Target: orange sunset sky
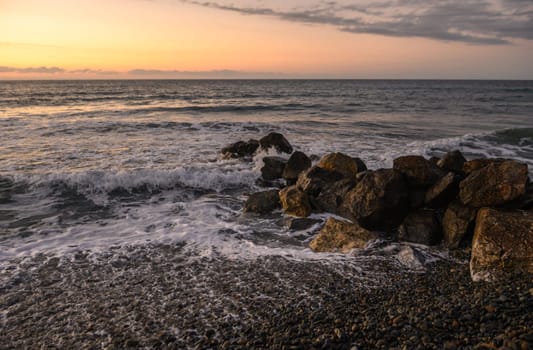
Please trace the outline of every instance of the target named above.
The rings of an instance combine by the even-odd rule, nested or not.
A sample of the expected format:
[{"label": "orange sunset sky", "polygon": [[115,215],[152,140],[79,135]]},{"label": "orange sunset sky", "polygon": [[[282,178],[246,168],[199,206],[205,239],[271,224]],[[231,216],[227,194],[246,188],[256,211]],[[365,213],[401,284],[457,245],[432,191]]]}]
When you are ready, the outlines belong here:
[{"label": "orange sunset sky", "polygon": [[131,78],[447,78],[484,79],[533,79],[533,1],[515,0],[436,1],[432,0],[324,1],[234,0],[230,1],[134,0],[0,0],[0,79]]}]

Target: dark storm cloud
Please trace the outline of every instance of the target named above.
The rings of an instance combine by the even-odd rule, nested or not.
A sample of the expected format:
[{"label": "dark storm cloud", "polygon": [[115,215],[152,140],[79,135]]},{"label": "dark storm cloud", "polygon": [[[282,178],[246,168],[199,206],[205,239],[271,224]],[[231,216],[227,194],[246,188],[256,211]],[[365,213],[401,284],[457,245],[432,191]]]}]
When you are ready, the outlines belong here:
[{"label": "dark storm cloud", "polygon": [[434,0],[349,1],[325,1],[298,7],[284,9],[255,6],[240,6],[220,1],[215,2],[192,0],[180,0],[190,4],[249,15],[267,16],[298,23],[331,25],[343,32],[375,34],[397,37],[419,37],[447,41],[455,41],[476,44],[507,44],[514,39],[522,39],[533,40],[533,0],[452,0],[448,1]]}]

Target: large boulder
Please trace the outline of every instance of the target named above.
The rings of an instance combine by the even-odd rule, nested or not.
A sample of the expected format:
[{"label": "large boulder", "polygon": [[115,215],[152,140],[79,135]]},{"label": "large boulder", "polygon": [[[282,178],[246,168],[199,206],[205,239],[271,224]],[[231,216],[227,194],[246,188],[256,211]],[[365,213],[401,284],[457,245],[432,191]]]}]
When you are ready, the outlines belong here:
[{"label": "large boulder", "polygon": [[393,164],[393,168],[405,175],[410,186],[417,187],[424,187],[433,185],[438,179],[444,175],[443,171],[422,156],[416,156],[412,155],[410,156],[404,156],[394,159]]},{"label": "large boulder", "polygon": [[478,158],[480,159],[475,159],[465,162],[463,166],[463,173],[467,175],[475,171],[485,167],[491,164],[500,163],[501,163],[507,160],[506,159],[500,158]]},{"label": "large boulder", "polygon": [[261,175],[263,179],[268,180],[275,180],[281,178],[282,174],[287,162],[284,158],[272,156],[268,156],[263,158],[264,165],[261,169]]},{"label": "large boulder", "polygon": [[356,248],[364,248],[369,241],[379,238],[377,234],[363,228],[357,224],[343,221],[333,218],[329,218],[324,227],[320,230],[318,234],[309,244],[310,248],[316,252],[338,252],[347,253]]},{"label": "large boulder", "polygon": [[399,172],[393,169],[381,169],[374,171],[366,171],[363,176],[359,177],[356,185],[352,190],[348,192],[343,202],[339,208],[339,214],[357,220],[364,227],[371,230],[389,230],[397,227],[404,220],[409,208],[409,198],[407,185],[403,175]]},{"label": "large boulder", "polygon": [[270,213],[275,210],[281,208],[281,204],[279,196],[278,190],[269,190],[267,191],[259,192],[251,194],[245,203],[244,212],[248,212],[262,214],[266,214]]},{"label": "large boulder", "polygon": [[526,272],[533,273],[533,213],[520,211],[504,212],[489,208],[482,208],[478,211],[472,246],[470,270],[473,281],[489,281],[497,279],[503,274],[517,272]]},{"label": "large boulder", "polygon": [[274,147],[278,153],[287,153],[289,154],[293,152],[293,148],[286,138],[282,134],[274,132],[273,131],[259,140],[259,143],[262,149],[267,150]]},{"label": "large boulder", "polygon": [[462,153],[458,150],[457,150],[446,153],[437,163],[436,162],[437,166],[447,171],[450,171],[459,174],[463,173],[463,167],[466,160]]},{"label": "large boulder", "polygon": [[459,190],[460,177],[452,172],[450,172],[445,176],[440,179],[430,188],[428,190],[425,195],[425,202],[428,207],[433,208],[444,208],[453,200],[458,196]]},{"label": "large boulder", "polygon": [[365,164],[360,158],[353,158],[345,154],[341,153],[331,153],[321,158],[317,165],[322,168],[327,170],[339,172],[344,176],[348,178],[355,178],[356,174],[363,171],[368,170]]},{"label": "large boulder", "polygon": [[286,214],[299,217],[306,217],[310,215],[312,211],[312,208],[307,193],[303,191],[295,185],[291,185],[279,191],[279,196],[284,210]]},{"label": "large boulder", "polygon": [[421,209],[410,213],[406,218],[398,230],[398,238],[400,241],[404,241],[421,244],[428,245],[428,246],[438,244],[442,239],[442,233],[440,219],[437,212],[430,210]]},{"label": "large boulder", "polygon": [[243,141],[239,141],[225,147],[221,151],[222,157],[226,159],[232,158],[236,158],[251,157],[256,151],[259,147],[259,141],[251,139],[247,142]]},{"label": "large boulder", "polygon": [[306,230],[318,224],[323,222],[324,221],[320,219],[304,218],[290,218],[286,223],[287,228],[291,231],[297,231]]},{"label": "large boulder", "polygon": [[463,205],[458,199],[449,204],[444,214],[442,225],[444,240],[444,245],[451,249],[457,249],[466,237],[470,237],[473,232],[475,224],[475,220],[477,209],[475,208]]},{"label": "large boulder", "polygon": [[335,182],[343,178],[342,174],[335,171],[327,170],[317,166],[314,166],[299,175],[296,185],[305,192],[314,197],[318,196],[323,188],[327,185]]},{"label": "large boulder", "polygon": [[283,171],[282,176],[289,184],[294,184],[297,180],[300,174],[301,173],[311,167],[312,163],[309,157],[302,152],[296,151],[289,158],[285,167]]},{"label": "large boulder", "polygon": [[356,184],[356,180],[351,178],[347,178],[331,183],[326,183],[316,198],[315,202],[319,210],[332,213],[337,213],[339,207],[342,203],[348,192],[354,188]]},{"label": "large boulder", "polygon": [[486,166],[474,171],[460,183],[460,191],[459,195],[463,204],[476,207],[493,206],[498,206],[516,199],[525,194],[526,186],[528,178],[528,165],[509,160],[501,162],[493,162]]}]

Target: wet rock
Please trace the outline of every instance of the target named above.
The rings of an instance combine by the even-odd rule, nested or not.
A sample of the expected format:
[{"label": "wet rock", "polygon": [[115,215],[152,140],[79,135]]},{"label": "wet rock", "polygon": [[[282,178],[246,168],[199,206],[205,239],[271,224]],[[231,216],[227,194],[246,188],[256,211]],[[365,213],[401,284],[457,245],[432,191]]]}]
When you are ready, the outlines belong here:
[{"label": "wet rock", "polygon": [[409,198],[410,208],[415,209],[421,208],[425,205],[426,191],[424,188],[410,188],[409,191]]},{"label": "wet rock", "polygon": [[518,211],[505,212],[489,208],[481,208],[478,212],[476,219],[476,224],[472,246],[470,269],[471,276],[474,281],[484,280],[489,281],[500,278],[505,273],[526,272],[533,273],[533,213]]},{"label": "wet rock", "polygon": [[351,178],[355,178],[356,174],[363,171],[367,170],[365,163],[359,158],[353,158],[345,154],[337,152],[326,155],[320,159],[317,165],[322,168],[327,170],[334,171],[341,173],[344,177]]},{"label": "wet rock", "polygon": [[300,174],[311,167],[312,163],[310,158],[306,156],[303,152],[295,151],[288,160],[286,165],[283,171],[282,176],[288,183],[293,184],[296,182]]},{"label": "wet rock", "polygon": [[502,205],[515,199],[525,194],[526,185],[528,177],[528,169],[527,165],[513,161],[505,161],[501,162],[495,162],[472,172],[469,176],[460,183],[460,198],[463,204],[477,207]]},{"label": "wet rock", "polygon": [[222,147],[221,153],[224,159],[235,158],[251,157],[256,151],[259,147],[259,141],[252,139],[246,142],[244,141],[239,141],[223,148]]},{"label": "wet rock", "polygon": [[444,244],[451,249],[455,249],[459,247],[462,241],[473,233],[477,209],[475,208],[463,205],[459,200],[457,200],[450,203],[445,212],[444,215],[442,224],[444,240]]},{"label": "wet rock", "polygon": [[303,218],[292,218],[288,220],[287,224],[287,228],[292,231],[297,231],[306,230],[312,227],[317,224],[322,222],[323,221],[319,219]]},{"label": "wet rock", "polygon": [[349,191],[356,185],[356,180],[348,178],[331,183],[326,183],[316,198],[315,202],[319,210],[332,213],[337,213],[339,207]]},{"label": "wet rock", "polygon": [[367,171],[359,180],[355,187],[349,191],[339,209],[339,214],[357,220],[364,227],[371,230],[389,230],[396,227],[402,222],[406,215],[409,208],[409,196],[406,182],[403,175],[399,172],[393,169],[381,169],[374,171]]},{"label": "wet rock", "polygon": [[310,243],[310,248],[316,252],[339,252],[346,253],[355,248],[364,248],[368,241],[379,238],[376,234],[363,228],[357,224],[339,220],[334,218],[329,218],[324,227],[320,230],[318,234]]},{"label": "wet rock", "polygon": [[450,171],[459,174],[463,173],[463,167],[466,160],[462,153],[458,150],[454,150],[446,154],[437,162],[437,166],[447,171]]},{"label": "wet rock", "polygon": [[286,187],[279,192],[279,196],[284,210],[286,214],[295,216],[300,217],[306,217],[310,215],[312,210],[307,193],[302,190],[295,185]]},{"label": "wet rock", "polygon": [[261,169],[261,175],[263,179],[268,180],[274,180],[278,179],[282,177],[283,171],[288,160],[278,157],[272,156],[268,156],[263,158],[264,165]]},{"label": "wet rock", "polygon": [[507,159],[499,158],[481,158],[479,159],[475,159],[465,162],[463,166],[463,172],[467,175],[468,175],[474,171],[478,170],[492,164],[498,163],[497,164],[504,162]]},{"label": "wet rock", "polygon": [[442,208],[446,207],[449,203],[457,197],[459,190],[460,177],[452,172],[450,172],[445,176],[440,179],[426,192],[425,197],[425,202],[428,207],[433,208]]},{"label": "wet rock", "polygon": [[261,214],[265,214],[270,213],[275,210],[281,208],[281,204],[278,190],[269,190],[267,191],[253,193],[247,200],[244,208],[244,212],[248,212]]},{"label": "wet rock", "polygon": [[423,244],[428,246],[438,244],[442,238],[442,233],[440,221],[437,212],[430,210],[421,209],[410,213],[399,228],[398,233],[398,239],[401,241]]},{"label": "wet rock", "polygon": [[419,187],[430,186],[434,184],[438,179],[444,175],[441,169],[435,166],[430,162],[421,156],[404,156],[395,159],[393,163],[393,168],[405,175],[408,182],[411,186]]},{"label": "wet rock", "polygon": [[322,189],[328,184],[330,184],[342,179],[343,175],[337,172],[324,169],[317,166],[314,166],[302,173],[301,173],[297,181],[296,185],[305,192],[311,196],[315,197],[319,195]]},{"label": "wet rock", "polygon": [[262,149],[267,150],[273,147],[275,148],[277,152],[282,153],[287,153],[289,154],[293,152],[293,148],[288,141],[282,134],[274,132],[273,131],[259,140],[259,143]]}]

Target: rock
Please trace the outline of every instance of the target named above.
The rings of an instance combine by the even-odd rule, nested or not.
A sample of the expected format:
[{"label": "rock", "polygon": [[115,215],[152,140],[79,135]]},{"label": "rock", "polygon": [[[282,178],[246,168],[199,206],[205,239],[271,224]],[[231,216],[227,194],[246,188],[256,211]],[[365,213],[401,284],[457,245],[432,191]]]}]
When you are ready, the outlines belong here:
[{"label": "rock", "polygon": [[346,195],[356,184],[356,180],[350,178],[346,178],[332,183],[326,183],[322,189],[317,197],[315,202],[319,210],[332,213],[338,213],[338,208],[342,203]]},{"label": "rock", "polygon": [[458,196],[459,190],[460,177],[452,172],[450,172],[439,180],[426,192],[425,197],[425,202],[428,207],[433,208],[444,208],[453,200]]},{"label": "rock", "polygon": [[291,231],[297,231],[306,230],[317,224],[322,222],[323,221],[319,219],[303,218],[292,218],[288,220],[287,224],[287,228]]},{"label": "rock", "polygon": [[266,214],[271,212],[281,207],[281,205],[278,190],[270,190],[266,191],[254,193],[248,198],[245,204],[244,212],[249,212],[261,214]]},{"label": "rock", "polygon": [[348,192],[343,202],[339,208],[339,214],[356,220],[364,227],[371,230],[388,230],[396,227],[402,222],[406,215],[409,208],[409,196],[406,182],[403,175],[399,172],[393,169],[381,169],[374,171],[368,171],[359,178],[358,182],[354,188]]},{"label": "rock", "polygon": [[273,180],[281,178],[285,167],[288,160],[278,157],[272,156],[268,156],[263,158],[264,165],[261,169],[262,178],[266,180]]},{"label": "rock", "polygon": [[398,240],[427,245],[434,245],[439,243],[442,238],[441,226],[438,214],[434,211],[425,209],[421,209],[410,213],[399,228],[398,233]]},{"label": "rock", "polygon": [[272,132],[267,135],[259,140],[259,143],[262,149],[267,150],[273,147],[280,153],[287,153],[289,154],[293,152],[293,148],[288,141],[281,133]]},{"label": "rock", "polygon": [[525,194],[527,180],[528,178],[528,169],[527,165],[513,161],[505,161],[501,162],[495,162],[472,172],[469,176],[460,183],[460,191],[459,195],[463,204],[476,207],[491,206],[497,206],[513,200]]},{"label": "rock", "polygon": [[307,193],[303,191],[295,185],[286,187],[279,192],[279,196],[284,210],[286,214],[295,216],[300,217],[306,217],[310,215],[312,210]]},{"label": "rock", "polygon": [[481,158],[479,159],[475,159],[465,162],[463,166],[463,172],[467,175],[468,175],[474,171],[478,170],[487,166],[490,164],[499,163],[506,161],[506,159],[498,158]]},{"label": "rock", "polygon": [[224,147],[221,151],[222,156],[227,159],[232,158],[236,158],[251,157],[256,151],[259,147],[259,141],[252,139],[246,142],[244,141],[239,141],[233,144]]},{"label": "rock", "polygon": [[447,171],[450,171],[459,174],[463,174],[463,167],[466,160],[462,153],[458,150],[457,150],[446,153],[437,163],[437,166]]},{"label": "rock", "polygon": [[297,181],[296,185],[305,192],[314,197],[318,196],[323,188],[327,185],[335,182],[343,178],[343,175],[335,171],[331,171],[321,168],[317,166],[314,166],[302,173],[301,173]]},{"label": "rock", "polygon": [[363,171],[368,170],[365,164],[360,158],[353,158],[349,156],[342,153],[331,153],[321,158],[317,165],[322,168],[328,170],[332,171],[336,171],[340,173],[345,177],[350,178],[355,178],[356,174]]},{"label": "rock", "polygon": [[310,168],[312,164],[311,159],[304,154],[303,152],[295,151],[288,160],[286,165],[283,171],[282,176],[287,182],[287,183],[294,184],[302,172]]},{"label": "rock", "polygon": [[471,277],[475,281],[489,281],[497,279],[504,274],[516,272],[526,272],[533,273],[533,213],[518,211],[505,212],[489,208],[481,208],[478,212],[476,219],[476,225],[473,239],[470,266]]},{"label": "rock", "polygon": [[517,199],[503,205],[502,208],[511,209],[532,210],[533,208],[533,185],[532,183],[528,181],[528,185],[527,183],[526,188],[525,194],[517,198]]},{"label": "rock", "polygon": [[423,188],[410,188],[409,191],[409,198],[410,208],[417,209],[423,207],[425,204],[426,190]]},{"label": "rock", "polygon": [[477,209],[463,205],[458,199],[449,204],[444,214],[442,225],[445,246],[451,249],[455,249],[459,247],[464,238],[470,236],[473,232],[475,224],[475,218],[477,211]]},{"label": "rock", "polygon": [[441,170],[423,157],[421,156],[405,156],[394,159],[393,164],[393,168],[406,176],[408,183],[412,186],[419,187],[430,186],[434,184],[438,179],[444,175]]},{"label": "rock", "polygon": [[310,243],[310,248],[316,252],[338,252],[347,253],[356,248],[364,248],[368,241],[378,238],[377,234],[367,230],[355,223],[350,223],[333,218],[329,218],[324,227],[320,230],[318,234]]}]

